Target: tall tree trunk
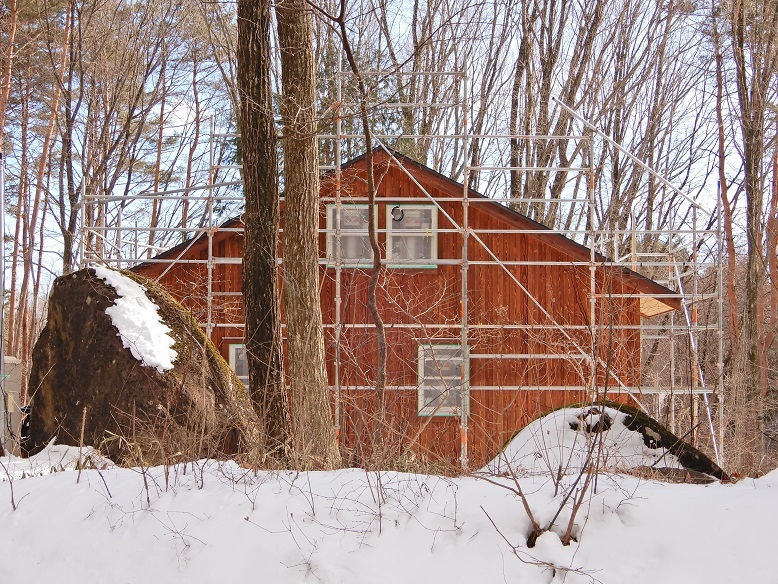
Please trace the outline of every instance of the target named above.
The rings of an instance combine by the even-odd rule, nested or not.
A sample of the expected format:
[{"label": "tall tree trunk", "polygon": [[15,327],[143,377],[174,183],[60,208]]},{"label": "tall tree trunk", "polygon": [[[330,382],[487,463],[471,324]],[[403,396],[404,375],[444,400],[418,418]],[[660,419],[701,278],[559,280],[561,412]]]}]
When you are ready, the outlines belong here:
[{"label": "tall tree trunk", "polygon": [[[20,260],[22,273],[20,289],[18,293],[16,312],[9,315],[11,322],[8,327],[13,326],[13,334],[8,336],[13,339],[14,344],[10,347],[11,353],[17,355],[21,362],[22,372],[22,380],[26,380],[28,368],[28,357],[26,349],[29,312],[29,280],[32,267],[32,243],[34,226],[31,222],[31,187],[29,175],[29,141],[30,111],[29,111],[31,87],[20,87],[21,101],[20,147],[21,156],[19,188],[17,202],[17,221],[21,221],[21,241],[18,249],[20,256],[13,258],[15,262]],[[21,403],[26,403],[26,385],[23,381],[20,391],[20,397]],[[15,288],[12,293],[16,293]]]},{"label": "tall tree trunk", "polygon": [[[160,105],[160,112],[156,150],[156,156],[154,170],[153,190],[155,197],[159,197],[161,182],[161,168],[163,151],[165,118],[166,113],[165,110],[167,93],[166,82],[166,60],[162,60],[160,75],[160,83],[162,90]],[[150,258],[155,255],[154,251],[155,235],[161,213],[162,200],[158,198],[154,198],[152,202],[152,211],[151,216],[148,242],[147,257]]]},{"label": "tall tree trunk", "polygon": [[[769,285],[769,327],[765,318],[763,323],[767,329],[760,341],[761,356],[760,363],[760,391],[763,398],[767,396],[768,388],[768,369],[769,365],[768,354],[775,340],[778,329],[778,140],[775,140],[772,164],[772,182],[770,208],[767,224],[767,242]],[[778,128],[776,128],[776,137],[778,137]]]},{"label": "tall tree trunk", "polygon": [[11,0],[8,5],[9,21],[9,29],[6,41],[7,45],[4,51],[2,73],[0,76],[0,148],[2,148],[4,140],[4,132],[7,106],[10,95],[12,66],[14,55],[15,40],[18,22],[18,13],[17,0]]},{"label": "tall tree trunk", "polygon": [[[192,51],[192,92],[194,111],[194,133],[190,147],[188,152],[186,170],[185,188],[189,189],[192,185],[194,160],[199,145],[201,125],[201,114],[200,97],[198,85],[198,80],[199,46],[195,41]],[[181,219],[181,229],[187,229],[189,220],[189,197],[184,197]],[[181,242],[187,241],[187,232],[182,230],[181,237]]]},{"label": "tall tree trunk", "polygon": [[281,111],[283,128],[285,195],[283,249],[283,285],[287,330],[288,374],[290,390],[293,456],[296,468],[313,469],[331,469],[339,465],[339,451],[335,436],[325,363],[324,339],[319,290],[318,243],[319,197],[316,91],[312,17],[305,0],[287,0],[276,5],[282,73]]},{"label": "tall tree trunk", "polygon": [[[84,84],[75,82],[79,77],[83,77],[83,70],[77,56],[82,54],[80,13],[77,25],[76,18],[78,12],[75,2],[71,2],[68,8],[70,25],[72,30],[66,42],[67,68],[62,74],[62,85],[64,96],[64,119],[61,124],[61,156],[66,178],[66,193],[60,192],[60,209],[63,240],[63,273],[67,274],[74,269],[77,251],[75,247],[80,195],[75,176],[75,129],[84,93]],[[79,87],[74,103],[74,86]]]},{"label": "tall tree trunk", "polygon": [[[25,244],[22,251],[23,274],[20,294],[24,316],[17,333],[19,348],[17,353],[22,363],[22,377],[20,391],[21,403],[27,403],[28,399],[27,373],[30,365],[33,344],[37,334],[37,309],[42,253],[44,245],[44,226],[48,203],[46,180],[52,148],[52,142],[56,124],[61,90],[58,85],[54,91],[48,123],[37,166],[33,204],[31,212],[24,219],[27,223],[23,229],[27,234],[24,238]],[[36,244],[35,235],[38,224],[40,229],[39,238],[39,251],[37,259],[37,268],[38,277],[33,276],[36,265],[34,254]],[[30,281],[32,279],[33,291],[31,299],[29,293]],[[39,221],[38,216],[43,205],[43,216]]]},{"label": "tall tree trunk", "polygon": [[762,439],[764,404],[760,383],[760,299],[765,274],[763,236],[764,185],[765,181],[764,163],[766,130],[765,119],[768,93],[778,70],[778,47],[774,33],[778,25],[778,5],[769,1],[747,3],[743,0],[735,0],[731,6],[729,16],[739,110],[738,114],[743,151],[744,190],[746,197],[746,231],[747,247],[745,307],[741,331],[747,359],[747,385],[752,414],[749,431],[753,438],[753,447],[749,448],[749,456],[753,457],[751,466],[760,465],[764,444]]},{"label": "tall tree trunk", "polygon": [[349,40],[346,17],[346,0],[340,0],[338,17],[329,16],[338,26],[342,44],[350,68],[357,82],[359,113],[366,149],[365,157],[368,198],[368,234],[373,257],[372,269],[368,287],[367,306],[376,329],[376,346],[377,354],[375,386],[376,390],[376,405],[375,426],[373,438],[375,445],[374,455],[380,457],[385,454],[383,440],[386,404],[385,397],[387,350],[385,326],[379,311],[377,299],[379,282],[383,272],[381,247],[378,240],[376,220],[376,198],[377,190],[374,173],[372,138],[369,113],[369,92]]},{"label": "tall tree trunk", "polygon": [[244,188],[246,201],[243,282],[246,321],[245,338],[251,396],[263,427],[268,455],[280,463],[286,463],[289,445],[288,410],[284,383],[281,326],[277,269],[278,231],[279,223],[277,137],[274,122],[271,83],[270,0],[239,0],[237,7],[238,30],[237,61],[238,86],[240,97],[239,124],[241,135]]},{"label": "tall tree trunk", "polygon": [[716,96],[718,175],[727,259],[727,267],[726,284],[729,316],[730,346],[727,362],[731,362],[737,356],[739,344],[739,328],[737,304],[737,297],[735,289],[736,267],[737,256],[733,231],[733,209],[735,205],[735,201],[730,202],[728,194],[728,186],[726,174],[726,154],[725,131],[723,112],[724,93],[723,66],[723,59],[720,49],[720,41],[716,21],[713,25],[713,38],[716,51],[715,57],[717,90]]},{"label": "tall tree trunk", "polygon": [[[519,123],[520,107],[520,98],[522,93],[529,93],[525,91],[530,84],[528,78],[530,61],[530,34],[528,22],[534,21],[537,17],[537,9],[534,10],[532,15],[528,20],[527,3],[523,1],[522,5],[521,30],[521,37],[517,59],[515,64],[511,94],[511,102],[509,118],[509,131],[511,135],[518,135],[520,131]],[[510,198],[517,199],[521,196],[521,179],[522,173],[515,169],[520,166],[524,141],[512,138],[510,142],[510,152],[509,165],[514,169],[510,171]],[[515,210],[519,210],[522,206],[514,199],[509,206]]]}]

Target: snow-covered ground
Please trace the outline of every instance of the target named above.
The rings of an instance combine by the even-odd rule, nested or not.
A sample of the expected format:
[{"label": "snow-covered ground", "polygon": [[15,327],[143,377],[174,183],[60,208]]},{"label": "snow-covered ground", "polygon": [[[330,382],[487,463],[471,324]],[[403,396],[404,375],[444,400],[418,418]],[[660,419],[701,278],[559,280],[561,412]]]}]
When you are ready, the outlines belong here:
[{"label": "snow-covered ground", "polygon": [[[77,583],[181,583],[252,582],[285,583],[501,583],[597,582],[618,584],[778,583],[778,567],[773,556],[778,548],[778,470],[759,479],[730,484],[691,485],[662,483],[611,472],[598,475],[596,494],[591,490],[577,516],[574,532],[577,540],[565,548],[559,540],[569,521],[569,502],[550,532],[543,534],[532,549],[526,545],[531,523],[516,493],[513,479],[491,475],[454,478],[347,469],[331,472],[257,472],[230,462],[203,461],[165,468],[119,469],[85,449],[82,453],[96,469],[75,471],[79,449],[53,445],[31,460],[0,458],[0,584],[36,582]],[[572,468],[557,490],[549,472],[516,467],[519,483],[539,524],[546,526],[558,510],[578,475]],[[641,450],[644,446],[627,438],[625,450]],[[528,447],[540,461],[544,452]],[[513,452],[522,450],[514,440]],[[563,445],[571,435],[561,435]]]}]

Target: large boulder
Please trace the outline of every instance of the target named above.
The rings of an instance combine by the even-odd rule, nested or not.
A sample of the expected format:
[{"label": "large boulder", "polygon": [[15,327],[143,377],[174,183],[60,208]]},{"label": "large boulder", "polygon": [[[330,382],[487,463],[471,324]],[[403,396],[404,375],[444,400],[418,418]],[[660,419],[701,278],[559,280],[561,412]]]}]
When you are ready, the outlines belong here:
[{"label": "large boulder", "polygon": [[94,446],[107,456],[126,464],[157,464],[204,457],[233,457],[253,452],[259,443],[258,422],[244,386],[211,344],[189,313],[159,286],[136,275],[99,268],[88,268],[56,279],[49,302],[47,323],[34,349],[30,377],[32,404],[29,450],[36,453],[55,436],[60,444],[80,445],[83,423],[83,444]]},{"label": "large boulder", "polygon": [[513,437],[482,471],[490,473],[506,474],[519,473],[578,473],[594,460],[599,469],[620,472],[637,472],[641,475],[690,482],[705,482],[707,477],[713,477],[722,481],[730,481],[729,475],[704,453],[673,434],[659,422],[633,406],[608,400],[599,400],[595,403],[565,406],[533,421]]}]

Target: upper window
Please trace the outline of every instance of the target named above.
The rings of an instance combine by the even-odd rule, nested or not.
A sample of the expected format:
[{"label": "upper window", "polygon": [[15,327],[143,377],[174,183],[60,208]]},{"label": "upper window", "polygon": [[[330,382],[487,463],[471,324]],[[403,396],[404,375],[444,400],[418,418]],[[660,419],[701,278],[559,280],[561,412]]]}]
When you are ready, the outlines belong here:
[{"label": "upper window", "polygon": [[238,377],[248,389],[249,384],[248,369],[245,346],[244,344],[229,344],[229,364]]},{"label": "upper window", "polygon": [[419,373],[418,406],[419,416],[453,416],[460,415],[462,408],[468,409],[469,395],[467,389],[467,382],[465,352],[460,345],[437,345],[419,345]]},{"label": "upper window", "polygon": [[407,266],[415,268],[432,268],[436,267],[432,260],[437,260],[437,207],[433,205],[387,205],[387,258],[392,266],[399,267]]},{"label": "upper window", "polygon": [[368,222],[369,210],[368,205],[352,204],[342,204],[340,208],[340,220],[338,226],[337,217],[337,206],[333,204],[327,206],[327,255],[328,263],[335,264],[337,240],[335,230],[340,227],[340,257],[345,266],[364,266],[372,263],[372,252],[368,232]]}]

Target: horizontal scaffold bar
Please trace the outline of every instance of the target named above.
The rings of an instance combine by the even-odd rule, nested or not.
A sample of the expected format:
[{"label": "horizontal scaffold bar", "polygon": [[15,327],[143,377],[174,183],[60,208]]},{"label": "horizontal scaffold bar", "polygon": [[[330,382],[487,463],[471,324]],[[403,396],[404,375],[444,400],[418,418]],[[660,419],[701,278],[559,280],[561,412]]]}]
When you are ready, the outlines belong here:
[{"label": "horizontal scaffold bar", "polygon": [[[424,138],[461,140],[462,139],[505,139],[531,141],[544,141],[567,140],[576,141],[583,140],[588,141],[590,137],[581,135],[522,135],[500,134],[404,134],[399,136],[396,134],[371,134],[375,139],[419,139]],[[348,138],[353,139],[364,138],[364,134],[358,134],[318,134],[319,139],[340,139]],[[558,167],[557,170],[562,170],[562,167]]]},{"label": "horizontal scaffold bar", "polygon": [[[451,337],[464,327],[474,331],[481,330],[516,330],[520,331],[557,330],[558,326],[545,324],[487,324],[481,323],[477,324],[469,323],[465,326],[460,323],[452,324],[424,324],[396,323],[386,329],[387,335],[409,330],[428,331],[450,331]],[[662,338],[667,338],[670,334],[667,326],[659,325],[635,325],[597,325],[601,329],[619,331],[668,331]],[[323,327],[329,330],[338,327],[342,329],[367,330],[374,329],[376,325],[368,323],[325,323]],[[689,330],[698,331],[717,330],[713,325],[694,325],[690,327],[683,324],[682,331],[674,334],[683,335],[688,334]],[[223,323],[211,323],[214,328],[241,329],[245,328],[243,323]],[[591,331],[591,327],[587,325],[566,325],[566,330]],[[439,341],[442,337],[433,335],[418,335],[417,340],[424,340]],[[205,327],[207,323],[198,323],[200,327]]]},{"label": "horizontal scaffold bar", "polygon": [[[664,387],[608,387],[607,394],[615,394],[656,395],[680,397],[691,395],[714,395],[717,391],[704,387],[688,387],[672,389]],[[573,391],[590,393],[591,386],[563,386],[559,385],[541,386],[536,385],[530,386],[494,386],[472,385],[467,389],[471,393],[481,391]],[[339,391],[368,391],[375,390],[375,386],[363,385],[342,385]],[[415,386],[386,386],[385,391],[405,391],[416,392],[419,388]],[[336,390],[336,386],[329,386],[330,390]]]}]

